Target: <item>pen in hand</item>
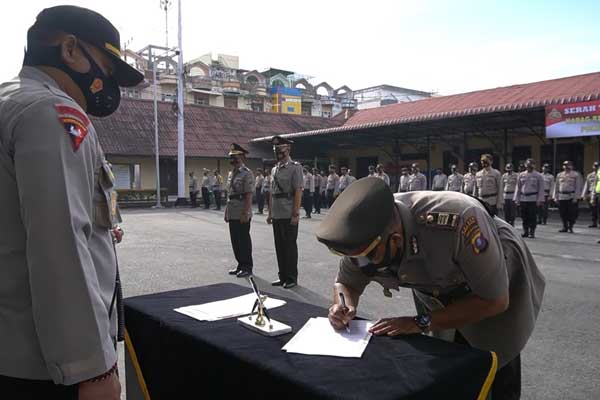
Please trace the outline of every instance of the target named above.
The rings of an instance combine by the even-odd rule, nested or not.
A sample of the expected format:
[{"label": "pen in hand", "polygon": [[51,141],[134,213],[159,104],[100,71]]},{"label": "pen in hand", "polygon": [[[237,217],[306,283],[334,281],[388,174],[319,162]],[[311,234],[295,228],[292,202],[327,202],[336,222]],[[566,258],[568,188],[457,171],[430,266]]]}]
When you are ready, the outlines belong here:
[{"label": "pen in hand", "polygon": [[[346,313],[349,310],[347,306],[345,301],[345,297],[343,293],[339,292],[340,303]],[[350,332],[349,324],[350,323],[346,324],[345,328],[348,333]]]}]

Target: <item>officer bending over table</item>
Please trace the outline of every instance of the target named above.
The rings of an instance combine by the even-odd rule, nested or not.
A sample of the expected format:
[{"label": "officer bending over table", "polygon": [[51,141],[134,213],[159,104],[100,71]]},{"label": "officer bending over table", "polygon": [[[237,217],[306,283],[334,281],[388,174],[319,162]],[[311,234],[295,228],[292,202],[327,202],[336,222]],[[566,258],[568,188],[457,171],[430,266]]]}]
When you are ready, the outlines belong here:
[{"label": "officer bending over table", "polygon": [[[355,317],[360,296],[371,280],[383,285],[385,296],[391,296],[390,289],[398,290],[399,286],[412,288],[418,315],[379,319],[371,329],[372,334],[391,336],[432,332],[434,336],[497,353],[499,369],[491,391],[493,400],[519,398],[521,385],[520,354],[533,330],[543,296],[545,281],[526,245],[509,224],[498,218],[494,218],[479,200],[460,193],[450,192],[439,193],[428,191],[393,194],[380,179],[364,178],[349,187],[338,199],[318,229],[317,238],[335,254],[342,256],[334,289],[334,302],[329,311],[329,320],[336,329],[342,329]],[[346,308],[339,303],[339,292],[345,294]]]}]

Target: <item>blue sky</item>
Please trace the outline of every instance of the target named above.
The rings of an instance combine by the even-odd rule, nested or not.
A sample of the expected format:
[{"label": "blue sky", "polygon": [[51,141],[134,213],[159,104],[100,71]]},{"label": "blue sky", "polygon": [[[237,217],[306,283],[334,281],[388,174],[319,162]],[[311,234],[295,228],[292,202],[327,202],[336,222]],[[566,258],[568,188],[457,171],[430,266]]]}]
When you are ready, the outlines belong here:
[{"label": "blue sky", "polygon": [[[188,60],[208,52],[239,55],[242,68],[262,70],[273,66],[316,77],[312,83],[327,81],[335,88],[345,84],[355,89],[384,83],[443,94],[449,94],[600,71],[600,25],[597,21],[600,11],[600,1],[469,1],[331,0],[288,2],[271,0],[239,1],[212,1],[182,0],[184,30],[183,57]],[[149,43],[164,44],[164,18],[157,0],[88,0],[65,2],[95,9],[111,20],[122,33],[122,40],[133,38],[130,46],[137,49]],[[30,0],[10,4],[13,18],[5,18],[0,27],[5,56],[0,67],[0,81],[8,79],[17,73],[22,59],[26,30],[41,9],[61,2],[44,0]],[[170,45],[176,41],[176,0],[169,17]]]}]

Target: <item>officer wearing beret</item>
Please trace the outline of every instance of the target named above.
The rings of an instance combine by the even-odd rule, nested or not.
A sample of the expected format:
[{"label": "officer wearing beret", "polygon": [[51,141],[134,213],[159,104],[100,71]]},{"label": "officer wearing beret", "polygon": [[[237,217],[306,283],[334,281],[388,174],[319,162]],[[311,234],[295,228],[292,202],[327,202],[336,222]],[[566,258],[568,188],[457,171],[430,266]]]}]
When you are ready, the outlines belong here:
[{"label": "officer wearing beret", "polygon": [[105,159],[95,130],[88,116],[105,117],[117,110],[120,100],[120,86],[136,86],[144,76],[121,59],[119,33],[107,19],[92,10],[71,6],[59,6],[43,10],[29,29],[23,67],[17,78],[0,85],[0,232],[0,397],[8,399],[39,398],[66,399],[120,399],[120,387],[117,374],[115,295],[117,291],[115,277],[117,273],[111,231],[117,217],[113,175]]},{"label": "officer wearing beret", "polygon": [[[492,399],[518,398],[520,391],[520,353],[532,333],[540,307],[545,285],[544,279],[525,244],[512,227],[501,219],[492,217],[478,199],[456,192],[439,193],[427,191],[393,194],[385,184],[373,178],[365,178],[356,182],[341,195],[317,230],[317,239],[337,255],[341,256],[339,270],[334,288],[334,303],[329,310],[329,319],[334,328],[341,329],[355,316],[359,298],[371,280],[382,285],[386,296],[401,286],[413,289],[418,315],[379,319],[370,330],[373,334],[391,336],[432,332],[437,336],[496,353],[499,365],[492,391]],[[346,308],[338,302],[339,292],[345,294]]]},{"label": "officer wearing beret", "polygon": [[292,141],[286,139],[279,136],[275,136],[271,139],[277,163],[272,171],[271,205],[266,223],[272,224],[279,272],[279,279],[272,282],[272,286],[282,286],[287,289],[297,286],[298,273],[297,269],[298,257],[297,238],[298,234],[299,210],[301,204],[303,189],[303,181],[302,166],[290,158],[290,154]]},{"label": "officer wearing beret", "polygon": [[245,166],[244,162],[248,151],[236,143],[232,143],[229,150],[230,163],[233,167],[228,180],[228,202],[225,209],[224,215],[224,219],[229,225],[230,238],[233,250],[237,263],[236,267],[227,272],[231,275],[235,275],[240,278],[243,278],[251,275],[253,269],[252,246],[250,234],[250,230],[252,211],[252,197],[255,182],[253,174],[251,170]]}]

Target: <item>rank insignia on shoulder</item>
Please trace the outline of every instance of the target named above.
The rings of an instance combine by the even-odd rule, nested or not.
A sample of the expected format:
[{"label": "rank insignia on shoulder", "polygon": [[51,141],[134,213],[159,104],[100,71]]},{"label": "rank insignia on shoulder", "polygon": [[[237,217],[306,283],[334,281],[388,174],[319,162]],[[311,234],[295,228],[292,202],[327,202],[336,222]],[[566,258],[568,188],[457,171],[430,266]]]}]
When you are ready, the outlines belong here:
[{"label": "rank insignia on shoulder", "polygon": [[90,121],[86,115],[78,109],[70,105],[62,104],[56,104],[55,108],[58,114],[59,120],[64,127],[72,142],[73,150],[77,151],[88,133],[88,128],[90,124]]},{"label": "rank insignia on shoulder", "polygon": [[444,228],[453,230],[457,228],[459,217],[459,215],[455,213],[435,212],[428,212],[425,217],[425,225],[432,227]]}]

